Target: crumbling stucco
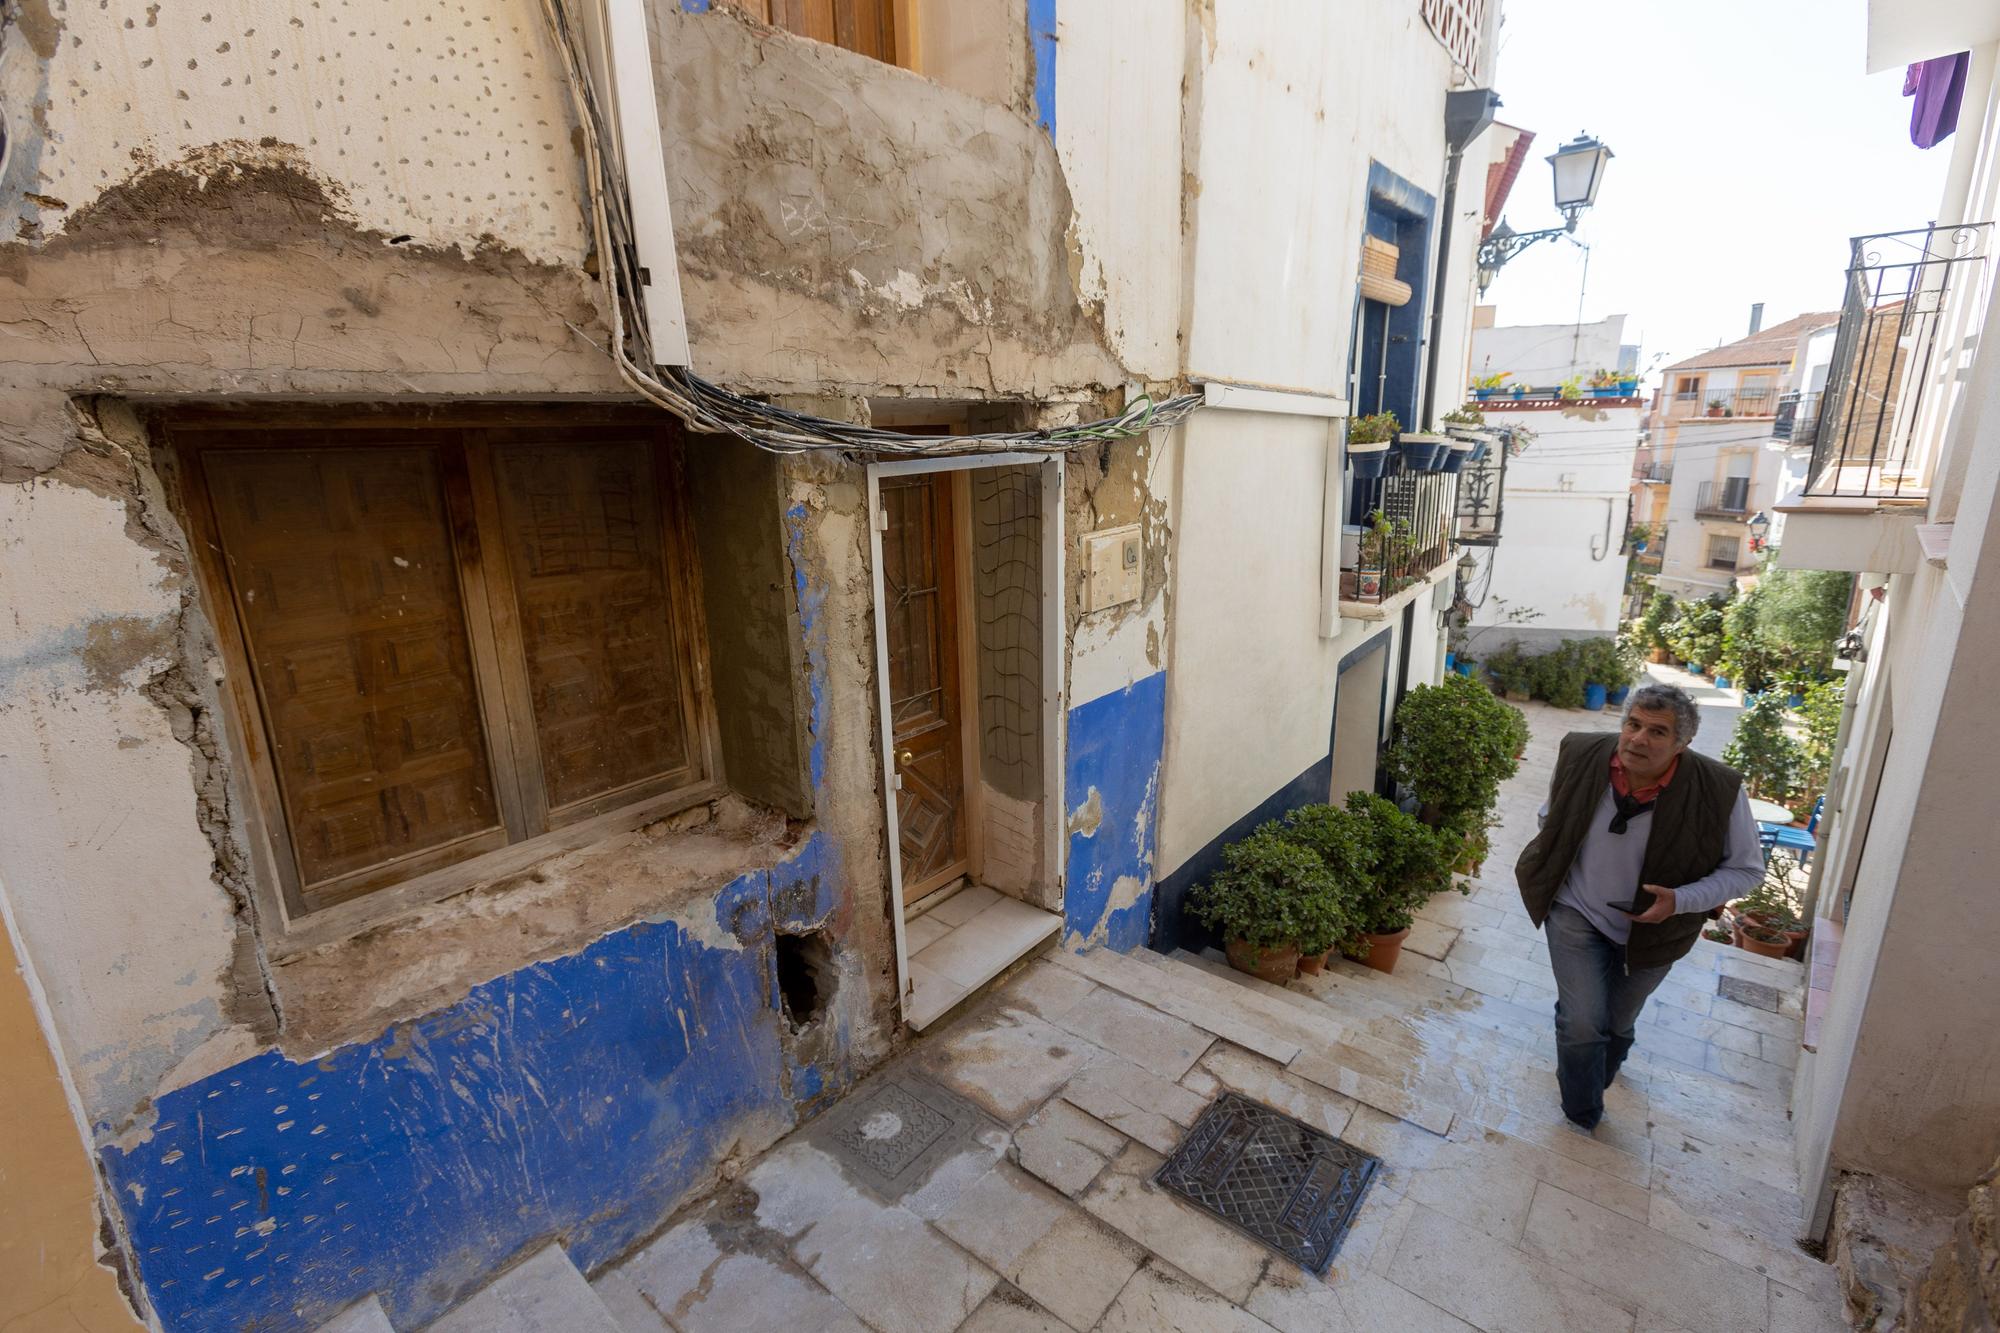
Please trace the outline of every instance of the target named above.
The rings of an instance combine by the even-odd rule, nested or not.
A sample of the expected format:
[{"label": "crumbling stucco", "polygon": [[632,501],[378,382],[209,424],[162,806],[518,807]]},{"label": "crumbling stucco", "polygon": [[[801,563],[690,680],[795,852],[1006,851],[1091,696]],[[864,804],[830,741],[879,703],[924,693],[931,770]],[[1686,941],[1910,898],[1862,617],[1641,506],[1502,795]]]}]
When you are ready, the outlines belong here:
[{"label": "crumbling stucco", "polygon": [[835,47],[761,28],[731,11],[692,15],[661,5],[658,85],[695,368],[710,377],[768,392],[821,393],[847,386],[920,387],[954,396],[1057,398],[1120,384],[1126,379],[1073,285],[1066,233],[1072,216],[1069,195],[1048,136],[1016,110],[979,100]]},{"label": "crumbling stucco", "polygon": [[572,142],[568,103],[537,0],[455,0],[413,7],[386,0],[343,0],[342,4],[271,7],[256,0],[205,0],[201,5],[81,4],[23,0],[14,7],[27,42],[0,73],[7,106],[27,109],[42,132],[23,141],[29,157],[0,184],[0,236],[54,237],[72,230],[102,192],[141,168],[246,137],[294,145],[308,175],[342,182],[343,211],[359,225],[431,248],[475,249],[493,235],[537,262],[578,264],[586,248],[580,163]]}]

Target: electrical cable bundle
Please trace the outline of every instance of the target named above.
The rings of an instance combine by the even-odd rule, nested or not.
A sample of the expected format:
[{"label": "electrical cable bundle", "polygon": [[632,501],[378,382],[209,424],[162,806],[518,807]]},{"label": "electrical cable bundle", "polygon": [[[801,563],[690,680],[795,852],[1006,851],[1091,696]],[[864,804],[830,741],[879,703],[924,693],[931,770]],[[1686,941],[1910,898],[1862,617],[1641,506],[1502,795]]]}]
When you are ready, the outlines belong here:
[{"label": "electrical cable bundle", "polygon": [[1135,398],[1120,415],[1059,429],[977,433],[951,436],[915,435],[846,423],[789,410],[727,391],[684,368],[656,366],[646,325],[628,198],[617,165],[606,152],[607,128],[563,0],[541,0],[582,132],[595,246],[609,300],[612,334],[610,351],[623,378],[635,391],[695,429],[732,434],[759,448],[782,455],[827,449],[886,455],[954,456],[1012,452],[1057,453],[1173,427],[1204,404],[1202,394],[1183,394],[1155,403],[1148,395]]}]

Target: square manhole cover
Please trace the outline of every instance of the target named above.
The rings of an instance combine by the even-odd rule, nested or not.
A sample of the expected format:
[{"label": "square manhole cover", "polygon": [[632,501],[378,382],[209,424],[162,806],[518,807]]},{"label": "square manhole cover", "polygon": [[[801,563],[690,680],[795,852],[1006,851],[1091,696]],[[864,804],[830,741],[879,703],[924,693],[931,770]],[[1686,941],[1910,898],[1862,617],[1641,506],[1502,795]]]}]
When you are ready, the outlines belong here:
[{"label": "square manhole cover", "polygon": [[812,1128],[811,1137],[861,1179],[891,1202],[922,1184],[940,1162],[972,1144],[993,1123],[975,1107],[928,1080],[902,1075],[873,1081],[843,1101]]},{"label": "square manhole cover", "polygon": [[1717,992],[1721,996],[1749,1006],[1775,1012],[1780,1009],[1781,995],[1777,988],[1766,984],[1749,981],[1729,975],[1718,976]]},{"label": "square manhole cover", "polygon": [[1378,1159],[1282,1113],[1232,1092],[1223,1092],[1207,1109],[1154,1177],[1155,1182],[1318,1275],[1325,1273],[1381,1164]]}]

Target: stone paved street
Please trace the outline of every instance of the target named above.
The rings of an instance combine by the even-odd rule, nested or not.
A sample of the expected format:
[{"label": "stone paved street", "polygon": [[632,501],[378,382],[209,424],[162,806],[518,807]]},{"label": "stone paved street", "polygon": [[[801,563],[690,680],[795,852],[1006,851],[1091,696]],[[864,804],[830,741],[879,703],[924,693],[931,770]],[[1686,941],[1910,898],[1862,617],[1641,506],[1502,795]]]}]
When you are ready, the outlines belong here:
[{"label": "stone paved street", "polygon": [[[1433,901],[1393,977],[1342,963],[1284,989],[1245,980],[1213,958],[1045,954],[954,1024],[927,1036],[842,1103],[747,1167],[730,1188],[592,1284],[629,1333],[846,1329],[1028,1333],[1032,1330],[1451,1330],[1703,1333],[1767,1329],[1806,1333],[1844,1327],[1834,1273],[1795,1245],[1801,1223],[1786,1108],[1799,1032],[1799,969],[1703,941],[1658,993],[1595,1136],[1568,1128],[1556,1104],[1546,951],[1519,906],[1506,868],[1530,833],[1557,742],[1566,729],[1612,726],[1616,718],[1527,706],[1534,736],[1524,768],[1504,792],[1493,856],[1470,896]],[[1157,1188],[1150,1177],[1209,1100],[1225,1088],[1269,1104],[1379,1156],[1385,1164],[1324,1280],[1313,1276]],[[890,1185],[843,1164],[842,1131],[855,1143],[931,1115],[899,1087],[960,1115],[954,1149]],[[1777,988],[1775,1009],[1719,994],[1732,977]]]}]

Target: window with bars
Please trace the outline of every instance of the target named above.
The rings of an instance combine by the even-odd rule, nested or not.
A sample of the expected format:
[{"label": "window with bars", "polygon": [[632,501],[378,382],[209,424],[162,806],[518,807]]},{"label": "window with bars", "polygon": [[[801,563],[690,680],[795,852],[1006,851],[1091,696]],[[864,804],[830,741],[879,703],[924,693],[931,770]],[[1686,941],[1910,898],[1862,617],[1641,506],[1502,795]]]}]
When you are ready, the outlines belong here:
[{"label": "window with bars", "polygon": [[1715,534],[1709,536],[1707,547],[1707,567],[1714,570],[1734,571],[1737,567],[1740,550],[1740,539],[1734,536]]},{"label": "window with bars", "polygon": [[262,815],[288,908],[303,916],[627,807],[670,807],[708,795],[714,774],[701,623],[674,436],[655,418],[612,418],[587,426],[540,425],[172,428],[170,437]]}]

